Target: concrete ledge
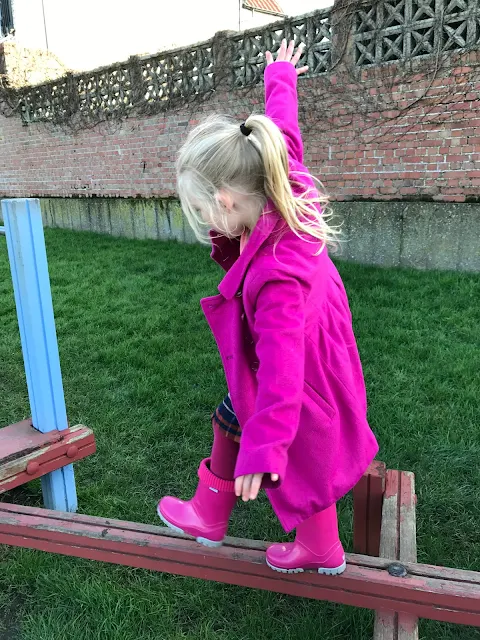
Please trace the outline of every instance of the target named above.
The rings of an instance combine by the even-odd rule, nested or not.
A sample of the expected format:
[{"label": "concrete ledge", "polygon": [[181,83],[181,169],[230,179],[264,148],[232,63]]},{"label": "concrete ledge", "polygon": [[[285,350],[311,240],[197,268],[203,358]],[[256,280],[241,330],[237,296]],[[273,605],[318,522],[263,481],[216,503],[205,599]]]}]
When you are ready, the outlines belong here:
[{"label": "concrete ledge", "polygon": [[400,202],[335,202],[332,207],[338,221],[343,221],[343,229],[346,242],[342,244],[340,255],[343,259],[369,264],[385,266],[397,266],[427,269],[470,271],[480,271],[480,204],[417,202],[404,203]]},{"label": "concrete ledge", "polygon": [[[337,222],[343,222],[344,240],[338,255],[343,259],[366,264],[432,269],[480,272],[480,204],[420,202],[378,202],[359,201],[355,202],[334,202],[332,206]],[[173,239],[189,243],[195,242],[194,236],[181,212],[178,201],[170,199],[70,198],[42,198],[41,203],[45,226],[91,231],[132,238]]]},{"label": "concrete ledge", "polygon": [[191,243],[195,242],[195,238],[184,217],[181,212],[179,202],[172,199],[161,199],[85,198],[40,198],[42,213],[45,226],[65,228],[75,230],[85,230],[123,237],[142,239],[175,239],[182,242]]}]

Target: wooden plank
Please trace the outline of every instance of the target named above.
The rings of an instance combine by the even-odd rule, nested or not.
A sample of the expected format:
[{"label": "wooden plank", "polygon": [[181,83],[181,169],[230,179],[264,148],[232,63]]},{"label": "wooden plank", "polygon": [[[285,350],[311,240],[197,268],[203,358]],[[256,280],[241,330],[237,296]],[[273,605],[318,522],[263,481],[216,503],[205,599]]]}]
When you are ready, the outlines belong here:
[{"label": "wooden plank", "polygon": [[0,429],[0,467],[7,462],[29,452],[39,450],[52,444],[60,440],[64,437],[66,430],[63,431],[55,430],[45,433],[33,428],[32,419],[29,418],[20,422],[6,426]]},{"label": "wooden plank", "polygon": [[369,481],[368,470],[353,490],[354,505],[353,528],[353,548],[355,553],[367,555],[367,539],[368,517],[368,499]]},{"label": "wooden plank", "polygon": [[381,522],[382,514],[383,495],[385,487],[385,477],[386,467],[384,462],[374,461],[369,467],[364,475],[353,491],[354,497],[354,549],[355,553],[375,556],[379,556]]},{"label": "wooden plank", "polygon": [[82,425],[76,425],[61,431],[56,430],[46,433],[42,433],[33,428],[30,419],[0,429],[0,446],[2,452],[0,456],[0,494],[6,491],[52,472],[81,459],[95,452],[95,440],[92,430]]},{"label": "wooden plank", "polygon": [[400,545],[399,540],[400,533],[399,528],[399,500],[400,472],[388,470],[386,474],[386,489],[384,497],[381,533],[380,556],[394,560],[399,560]]},{"label": "wooden plank", "polygon": [[394,613],[386,611],[381,611],[376,613],[373,640],[414,640],[418,639],[418,617],[413,614],[401,613]]},{"label": "wooden plank", "polygon": [[[409,472],[390,471],[386,472],[386,485],[384,499],[381,534],[380,555],[384,558],[389,558],[403,563],[415,563],[417,559],[416,540],[416,500],[414,484],[414,475]],[[418,617],[411,613],[399,612],[382,610],[377,612],[375,620],[374,635],[374,640],[418,640]]]},{"label": "wooden plank", "polygon": [[380,556],[380,541],[381,533],[382,511],[383,499],[385,488],[385,463],[377,463],[374,473],[371,474],[369,480],[370,484],[369,491],[368,518],[367,551],[367,555]]},{"label": "wooden plank", "polygon": [[[416,507],[415,480],[414,473],[403,471],[400,473],[399,500],[399,558],[400,562],[417,563],[416,515]],[[414,615],[401,612],[397,614],[397,640],[418,640],[419,636],[418,623],[418,617]]]},{"label": "wooden plank", "polygon": [[400,474],[400,490],[399,494],[400,502],[400,532],[399,541],[400,545],[399,560],[402,562],[417,562],[416,516],[416,509],[415,478],[413,473],[404,471]]},{"label": "wooden plank", "polygon": [[436,568],[412,563],[408,564],[409,574],[404,578],[396,578],[388,574],[389,559],[355,555],[348,556],[346,573],[338,577],[324,576],[309,572],[287,576],[271,571],[265,563],[264,543],[228,539],[226,545],[219,549],[209,549],[181,536],[175,536],[161,527],[105,519],[0,503],[0,543],[78,557],[250,587],[377,610],[393,610],[441,621],[480,626],[480,573],[442,568],[436,576]]},{"label": "wooden plank", "polygon": [[[30,516],[34,515],[46,518],[53,524],[58,520],[61,525],[68,523],[76,523],[88,526],[96,525],[101,528],[107,525],[111,528],[120,529],[141,533],[150,533],[157,536],[171,539],[192,540],[187,536],[176,533],[162,526],[119,520],[88,515],[47,510],[42,508],[19,505],[6,502],[0,502],[0,516],[11,514]],[[403,563],[410,575],[444,580],[448,581],[453,579],[458,582],[470,583],[480,586],[480,572],[447,568],[434,565],[411,563]],[[380,570],[387,570],[391,563],[391,559],[367,556],[359,554],[348,554],[349,563],[356,566],[365,566]],[[245,548],[265,552],[271,543],[265,541],[226,537],[226,547]]]}]

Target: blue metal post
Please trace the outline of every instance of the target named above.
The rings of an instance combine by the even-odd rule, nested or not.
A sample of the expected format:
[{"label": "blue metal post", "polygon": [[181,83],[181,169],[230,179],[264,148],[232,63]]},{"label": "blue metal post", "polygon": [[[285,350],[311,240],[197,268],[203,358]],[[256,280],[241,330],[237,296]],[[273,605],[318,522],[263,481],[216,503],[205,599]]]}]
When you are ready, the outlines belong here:
[{"label": "blue metal post", "polygon": [[[39,199],[4,199],[2,203],[2,208],[23,354],[33,424],[35,428],[44,433],[55,429],[63,430],[68,427],[55,326],[40,205]],[[44,504],[47,508],[72,512],[78,510],[73,465],[69,465],[41,477]]]}]

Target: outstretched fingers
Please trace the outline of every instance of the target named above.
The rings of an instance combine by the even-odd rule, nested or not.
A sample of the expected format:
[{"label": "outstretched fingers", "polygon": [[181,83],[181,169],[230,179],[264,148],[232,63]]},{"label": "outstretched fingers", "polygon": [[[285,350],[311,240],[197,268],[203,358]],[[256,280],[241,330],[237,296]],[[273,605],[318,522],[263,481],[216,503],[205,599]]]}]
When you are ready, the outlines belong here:
[{"label": "outstretched fingers", "polygon": [[308,72],[309,67],[308,66],[304,66],[304,67],[299,68],[295,71],[297,71],[297,75],[300,75]]},{"label": "outstretched fingers", "polygon": [[[292,59],[293,54],[294,50],[295,44],[293,40],[291,40],[288,45],[288,48],[286,49],[285,60],[291,62],[293,63],[291,64],[295,64]],[[283,41],[286,43],[286,40]]]},{"label": "outstretched fingers", "polygon": [[277,53],[277,57],[276,60],[279,61],[286,61],[287,46],[287,42],[284,38],[281,43],[280,47]]},{"label": "outstretched fingers", "polygon": [[[305,47],[305,43],[301,42],[294,54],[295,44],[292,39],[287,46],[287,40],[283,38],[275,59],[270,51],[265,52],[266,62],[267,66],[272,64],[276,61],[282,61],[290,62],[295,68],[304,52]],[[300,75],[308,71],[308,66],[304,66],[297,69],[297,75]]]},{"label": "outstretched fingers", "polygon": [[[305,44],[304,42],[301,42],[299,46],[298,45],[297,50],[291,61],[294,66],[296,66],[304,52]],[[290,44],[293,44],[293,40],[292,43]]]}]

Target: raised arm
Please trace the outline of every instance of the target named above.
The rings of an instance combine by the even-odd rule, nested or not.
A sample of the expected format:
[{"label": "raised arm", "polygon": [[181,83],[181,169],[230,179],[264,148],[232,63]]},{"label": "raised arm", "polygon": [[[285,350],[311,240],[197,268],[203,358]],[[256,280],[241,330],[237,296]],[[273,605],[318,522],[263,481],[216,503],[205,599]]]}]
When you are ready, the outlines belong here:
[{"label": "raised arm", "polygon": [[297,69],[296,66],[303,52],[303,44],[302,42],[294,55],[294,44],[292,40],[288,47],[284,39],[278,52],[276,62],[270,52],[266,53],[267,66],[265,72],[265,113],[282,131],[285,137],[288,151],[291,158],[301,163],[303,159],[303,146],[298,121],[297,76],[307,71],[309,67],[305,66]]}]

